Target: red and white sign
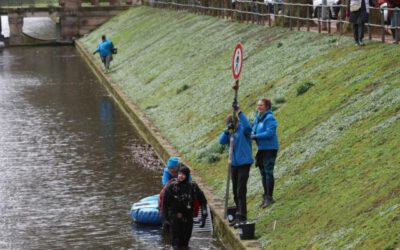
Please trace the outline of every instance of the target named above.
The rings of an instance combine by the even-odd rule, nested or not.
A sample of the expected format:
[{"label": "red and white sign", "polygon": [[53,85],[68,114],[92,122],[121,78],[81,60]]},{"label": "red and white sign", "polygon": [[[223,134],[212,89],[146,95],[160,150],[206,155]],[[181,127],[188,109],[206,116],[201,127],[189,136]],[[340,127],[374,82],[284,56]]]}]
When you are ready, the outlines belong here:
[{"label": "red and white sign", "polygon": [[234,51],[234,53],[232,59],[232,73],[235,80],[237,80],[239,79],[242,68],[243,62],[243,47],[241,43],[238,43],[235,48]]}]

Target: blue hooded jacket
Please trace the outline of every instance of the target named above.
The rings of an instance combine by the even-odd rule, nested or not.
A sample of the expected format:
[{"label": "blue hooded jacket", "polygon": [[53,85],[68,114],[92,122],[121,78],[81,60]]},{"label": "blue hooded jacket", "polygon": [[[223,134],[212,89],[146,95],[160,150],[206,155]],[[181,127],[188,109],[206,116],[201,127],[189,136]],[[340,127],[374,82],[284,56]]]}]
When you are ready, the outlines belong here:
[{"label": "blue hooded jacket", "polygon": [[112,42],[108,39],[105,40],[100,42],[98,46],[98,47],[95,52],[99,52],[101,57],[106,57],[110,55],[112,55],[112,53],[114,46]]},{"label": "blue hooded jacket", "polygon": [[[236,167],[242,165],[252,164],[254,162],[252,154],[252,150],[251,131],[252,130],[251,125],[246,116],[242,111],[239,115],[239,121],[237,130],[234,135],[233,150],[232,167]],[[231,135],[226,131],[225,131],[220,134],[219,140],[220,144],[224,145],[228,145],[228,151],[229,149],[229,144]]]},{"label": "blue hooded jacket", "polygon": [[257,146],[258,150],[278,150],[279,146],[278,139],[276,131],[278,123],[274,117],[272,110],[267,110],[263,117],[258,113],[254,121],[253,129],[252,130],[252,134],[255,135],[256,141]]}]

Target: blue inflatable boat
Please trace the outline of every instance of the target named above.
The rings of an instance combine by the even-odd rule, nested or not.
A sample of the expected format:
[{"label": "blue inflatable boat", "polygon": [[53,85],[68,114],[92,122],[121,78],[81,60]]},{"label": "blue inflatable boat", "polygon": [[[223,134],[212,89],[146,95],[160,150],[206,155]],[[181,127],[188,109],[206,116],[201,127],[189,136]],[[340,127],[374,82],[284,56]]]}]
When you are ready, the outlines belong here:
[{"label": "blue inflatable boat", "polygon": [[130,213],[131,217],[136,223],[150,225],[161,225],[161,219],[160,212],[158,206],[158,204],[159,194],[151,196],[141,199],[140,201],[133,204]]},{"label": "blue inflatable boat", "polygon": [[[159,194],[155,195],[144,198],[133,204],[130,213],[132,220],[138,224],[147,225],[157,226],[161,226],[162,222],[158,206]],[[213,229],[211,217],[213,216],[208,216],[206,222],[205,227],[199,228],[201,217],[201,212],[199,209],[197,217],[194,218],[193,231],[194,233],[199,232],[211,232],[212,234]],[[208,214],[210,214],[210,208],[207,206]]]}]

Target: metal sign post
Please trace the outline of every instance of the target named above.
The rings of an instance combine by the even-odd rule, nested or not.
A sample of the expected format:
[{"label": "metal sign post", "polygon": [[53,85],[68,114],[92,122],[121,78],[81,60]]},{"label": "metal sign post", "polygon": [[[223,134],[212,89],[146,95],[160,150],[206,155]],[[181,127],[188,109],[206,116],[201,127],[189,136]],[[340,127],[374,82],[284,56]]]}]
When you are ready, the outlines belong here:
[{"label": "metal sign post", "polygon": [[[233,103],[237,104],[238,96],[239,83],[239,79],[243,64],[243,47],[241,43],[238,43],[235,48],[232,59],[232,74],[235,80],[234,90],[235,92],[234,96]],[[231,166],[233,157],[234,135],[236,131],[237,117],[236,111],[237,110],[233,109],[233,114],[232,118],[233,122],[233,131],[230,135],[228,162],[227,177],[225,197],[224,218],[226,219],[228,215],[227,213],[228,209],[229,191],[230,186],[231,170]]]}]

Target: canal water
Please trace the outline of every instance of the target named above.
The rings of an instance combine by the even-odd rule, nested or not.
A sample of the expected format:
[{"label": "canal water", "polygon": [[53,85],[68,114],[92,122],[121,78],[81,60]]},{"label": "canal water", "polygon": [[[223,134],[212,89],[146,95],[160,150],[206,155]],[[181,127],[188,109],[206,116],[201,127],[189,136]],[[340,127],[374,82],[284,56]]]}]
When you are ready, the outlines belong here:
[{"label": "canal water", "polygon": [[[157,171],[146,168],[142,157],[149,158],[144,162],[157,164],[157,160],[137,134],[128,120],[114,103],[73,47],[22,47],[0,50],[0,249],[169,249],[159,229],[133,225],[128,214],[131,204],[140,198],[157,193],[161,187],[161,170],[159,166]],[[217,242],[209,235],[194,235],[190,249],[221,249]]]}]

